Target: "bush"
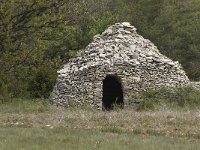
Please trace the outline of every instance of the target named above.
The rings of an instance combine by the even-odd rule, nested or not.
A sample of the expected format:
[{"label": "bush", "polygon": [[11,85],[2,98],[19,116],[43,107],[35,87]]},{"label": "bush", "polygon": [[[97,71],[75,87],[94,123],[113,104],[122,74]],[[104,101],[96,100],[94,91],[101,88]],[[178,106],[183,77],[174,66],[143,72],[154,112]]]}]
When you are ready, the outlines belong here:
[{"label": "bush", "polygon": [[139,105],[137,109],[137,110],[141,111],[139,110],[154,110],[155,108],[156,101],[155,103],[155,100],[157,99],[146,98],[142,100]]},{"label": "bush", "polygon": [[55,83],[56,76],[55,71],[46,69],[40,69],[42,70],[38,70],[37,72],[29,82],[28,87],[28,92],[30,92],[31,97],[36,98],[42,98],[40,97],[48,98],[49,95],[52,90],[53,86]]},{"label": "bush", "polygon": [[156,90],[147,90],[146,92],[142,93],[142,100],[139,105],[138,108],[138,110],[154,110],[156,106],[163,104],[168,105],[171,107],[173,106],[184,107],[196,107],[200,106],[200,91],[192,87],[186,86],[188,87],[170,88],[163,88]]},{"label": "bush", "polygon": [[7,100],[9,97],[9,93],[7,89],[7,87],[4,83],[4,82],[0,80],[0,103],[4,103],[6,100],[7,102]]}]

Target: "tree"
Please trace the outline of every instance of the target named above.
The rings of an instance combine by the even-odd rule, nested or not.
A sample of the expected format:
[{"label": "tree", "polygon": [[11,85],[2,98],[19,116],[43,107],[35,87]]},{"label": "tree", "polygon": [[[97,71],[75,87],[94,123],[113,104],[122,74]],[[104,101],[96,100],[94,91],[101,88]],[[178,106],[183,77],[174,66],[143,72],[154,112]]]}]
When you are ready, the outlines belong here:
[{"label": "tree", "polygon": [[[105,0],[98,1],[94,0],[90,0],[86,2],[82,0],[8,0],[0,0],[0,66],[1,70],[0,75],[0,79],[4,84],[2,85],[10,85],[8,87],[9,91],[17,91],[12,95],[16,95],[21,92],[26,91],[29,81],[34,79],[40,71],[44,66],[49,67],[49,75],[52,71],[56,73],[56,71],[61,64],[63,60],[67,60],[73,54],[71,50],[76,50],[80,48],[77,41],[78,33],[75,26],[90,16],[93,12],[104,11],[109,8],[103,3],[108,4]],[[53,50],[53,56],[49,58],[49,53]],[[14,84],[20,85],[17,88]],[[47,74],[48,70],[43,72]],[[65,44],[67,46],[61,46]],[[45,78],[48,75],[44,75]],[[54,79],[55,82],[55,74]]]}]

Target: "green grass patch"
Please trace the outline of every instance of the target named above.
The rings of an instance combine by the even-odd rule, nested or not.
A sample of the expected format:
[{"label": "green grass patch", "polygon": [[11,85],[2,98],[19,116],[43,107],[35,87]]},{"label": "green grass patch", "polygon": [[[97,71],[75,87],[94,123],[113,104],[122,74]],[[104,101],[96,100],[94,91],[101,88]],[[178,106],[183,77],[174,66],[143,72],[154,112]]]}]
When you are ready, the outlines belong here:
[{"label": "green grass patch", "polygon": [[[198,109],[190,109],[187,111],[179,109],[178,111],[170,110],[141,111],[139,112],[129,108],[115,111],[105,112],[84,107],[80,109],[75,107],[69,108],[58,107],[49,105],[48,101],[40,99],[32,100],[14,99],[16,100],[5,102],[0,105],[0,150],[11,150],[15,149],[20,150],[53,150],[57,149],[62,150],[86,150],[95,149],[106,150],[104,149],[115,150],[122,149],[127,150],[131,149],[144,150],[152,150],[156,149],[163,150],[186,150],[190,149],[195,150],[199,149],[200,145],[200,133],[198,129],[199,127],[200,119],[198,119],[200,115]],[[154,95],[152,94],[152,100]]]},{"label": "green grass patch", "polygon": [[49,110],[50,110],[50,104],[48,104],[48,100],[46,99],[10,99],[10,100],[0,104],[0,112],[5,113],[30,113],[34,112],[36,113],[45,112]]},{"label": "green grass patch", "polygon": [[103,150],[107,149],[112,150],[129,150],[133,149],[142,150],[153,150],[157,149],[162,150],[186,150],[190,149],[195,150],[199,150],[200,144],[197,140],[192,142],[186,139],[173,137],[163,136],[141,135],[137,135],[133,133],[123,133],[119,134],[107,133],[96,130],[73,129],[67,128],[58,128],[50,129],[46,128],[44,129],[36,128],[32,129],[22,128],[0,128],[1,135],[0,136],[0,150],[11,150],[15,149],[20,150],[53,150],[57,149],[62,150],[91,150],[96,149]]},{"label": "green grass patch", "polygon": [[109,126],[101,128],[101,132],[112,133],[121,134],[119,133],[123,133],[125,132],[121,129],[115,126]]}]

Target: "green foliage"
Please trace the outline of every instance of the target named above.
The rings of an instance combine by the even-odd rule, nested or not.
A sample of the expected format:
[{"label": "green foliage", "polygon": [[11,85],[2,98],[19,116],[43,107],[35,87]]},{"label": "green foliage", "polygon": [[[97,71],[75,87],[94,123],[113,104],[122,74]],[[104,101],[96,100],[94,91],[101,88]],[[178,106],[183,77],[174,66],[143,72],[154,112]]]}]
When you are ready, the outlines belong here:
[{"label": "green foliage", "polygon": [[191,107],[197,106],[197,108],[200,104],[200,91],[197,90],[191,87],[184,87],[186,88],[181,88],[175,89],[174,93],[172,93],[171,99],[168,99],[172,102],[178,104],[178,106],[184,107],[185,106],[193,106]]},{"label": "green foliage", "polygon": [[138,107],[138,110],[154,110],[157,106],[162,105],[168,105],[171,107],[177,107],[175,106],[182,107],[199,107],[200,105],[200,91],[191,87],[181,87],[179,88],[162,88],[158,90],[149,90],[145,92],[142,96],[142,100]]},{"label": "green foliage", "polygon": [[[55,77],[55,72],[51,71],[53,70],[48,70],[45,68],[40,68],[44,70],[37,70],[37,72],[29,82],[28,86],[28,90],[33,97],[37,97],[38,98],[43,97],[48,98],[49,94],[49,91],[50,93],[54,84],[54,80],[56,76]],[[53,79],[53,83],[52,81]]]},{"label": "green foliage", "polygon": [[4,1],[0,1],[0,69],[1,67],[0,76],[0,81],[2,82],[0,96],[2,100],[8,95],[11,97],[47,97],[52,89],[56,79],[56,73],[62,64],[68,61],[69,58],[73,57],[76,53],[76,51],[86,46],[94,35],[86,34],[89,31],[84,28],[89,26],[84,26],[90,21],[88,21],[92,12],[102,11],[108,8],[103,8],[97,11],[96,8],[104,5],[104,0],[97,2],[92,0],[87,3],[83,1],[78,1],[68,0],[70,1],[60,0],[57,1],[53,0],[48,1],[44,0],[38,1],[31,0],[23,1],[14,0]]},{"label": "green foliage", "polygon": [[8,100],[8,99],[10,95],[10,94],[7,89],[8,89],[4,82],[0,80],[0,103],[3,103]]},{"label": "green foliage", "polygon": [[193,80],[199,80],[200,74],[200,52],[199,48],[200,38],[199,39],[200,31],[200,4],[199,0],[147,0],[139,0],[131,1],[127,0],[123,1],[121,0],[117,0],[115,4],[115,12],[118,16],[118,21],[128,21],[132,23],[137,28],[139,33],[145,37],[149,39],[158,46],[161,52],[171,58],[171,59],[180,61],[189,77]]},{"label": "green foliage", "polygon": [[0,105],[0,113],[11,113],[15,114],[16,112],[16,114],[23,113],[39,113],[46,112],[50,111],[50,106],[49,108],[48,100],[44,99],[13,99],[9,98],[8,100],[7,98],[7,101],[1,104]]},{"label": "green foliage", "polygon": [[161,52],[174,60],[180,61],[187,74],[191,80],[199,80],[200,78],[200,26],[200,0],[136,0],[132,1],[128,0],[89,0],[85,1],[63,0],[42,0],[38,1],[32,0],[0,0],[0,69],[0,97],[18,97],[22,96],[43,97],[47,97],[52,88],[56,78],[56,72],[62,64],[68,62],[69,59],[75,55],[77,50],[82,49],[91,41],[94,35],[102,32],[108,26],[118,22],[128,21],[137,28],[139,33],[153,42],[157,45]]},{"label": "green foliage", "polygon": [[154,99],[150,99],[146,98],[147,99],[143,99],[139,104],[137,108],[138,111],[145,110],[154,110],[155,108],[156,101]]}]

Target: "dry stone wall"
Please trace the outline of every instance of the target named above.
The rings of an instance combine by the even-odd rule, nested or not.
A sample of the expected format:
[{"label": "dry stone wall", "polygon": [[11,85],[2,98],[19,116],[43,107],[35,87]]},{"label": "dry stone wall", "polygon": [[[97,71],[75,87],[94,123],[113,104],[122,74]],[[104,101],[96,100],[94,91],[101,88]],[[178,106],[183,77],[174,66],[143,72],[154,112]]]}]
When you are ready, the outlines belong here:
[{"label": "dry stone wall", "polygon": [[189,86],[194,88],[198,90],[200,90],[200,82],[190,82]]},{"label": "dry stone wall", "polygon": [[75,58],[70,59],[68,63],[64,65],[62,69],[58,71],[58,76],[56,84],[50,97],[50,101],[55,104],[62,105],[68,105],[71,103],[78,105],[87,104],[96,107],[101,107],[102,103],[102,87],[103,81],[107,75],[115,75],[121,78],[123,88],[125,105],[130,105],[135,103],[137,95],[141,92],[151,88],[158,88],[163,86],[172,87],[182,86],[188,84],[189,80],[178,61],[173,61],[160,53],[156,46],[148,40],[137,34],[135,27],[130,25],[127,21],[123,23],[117,23],[111,26],[100,35],[96,35],[93,40],[84,50],[80,50]]}]

